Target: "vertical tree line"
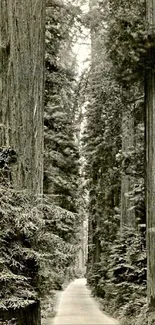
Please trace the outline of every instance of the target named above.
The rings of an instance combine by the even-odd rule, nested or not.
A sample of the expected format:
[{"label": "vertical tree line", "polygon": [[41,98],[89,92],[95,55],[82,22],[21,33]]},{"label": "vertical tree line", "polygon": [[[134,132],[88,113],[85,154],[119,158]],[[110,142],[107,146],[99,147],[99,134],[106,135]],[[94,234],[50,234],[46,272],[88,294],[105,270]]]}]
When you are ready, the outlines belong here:
[{"label": "vertical tree line", "polygon": [[45,2],[40,0],[34,1],[1,1],[0,22],[0,122],[0,178],[1,182],[0,231],[0,321],[6,323],[11,321],[17,324],[25,324],[37,325],[41,323],[40,301],[43,301],[42,314],[47,317],[47,308],[50,296],[53,297],[54,290],[61,289],[64,281],[68,281],[75,276],[79,246],[78,188],[78,160],[79,156],[74,134],[74,119],[75,115],[73,104],[75,77],[75,60],[72,50],[72,43],[75,36],[76,23],[79,19],[80,11],[78,7],[71,4],[66,4],[62,1],[47,1],[45,18]]},{"label": "vertical tree line", "polygon": [[148,324],[155,324],[155,288],[154,265],[154,261],[155,257],[153,251],[154,253],[154,237],[154,227],[155,223],[154,208],[155,197],[154,188],[154,119],[155,109],[154,105],[155,87],[154,83],[155,81],[154,66],[155,68],[155,52],[154,33],[155,11],[155,2],[146,1],[146,21],[148,37],[150,41],[150,45],[148,49],[147,54],[148,66],[146,67],[145,84],[146,106],[146,205],[147,227],[147,281],[148,295],[149,313]]},{"label": "vertical tree line", "polygon": [[[81,226],[85,218],[84,214],[88,215],[88,242],[87,281],[94,295],[100,297],[105,310],[121,319],[122,324],[155,324],[155,320],[154,217],[154,85],[154,64],[155,46],[154,33],[155,5],[154,1],[134,0],[124,2],[120,0],[90,0],[88,13],[83,16],[77,4],[61,0],[47,1],[45,18],[45,4],[43,0],[11,1],[0,0],[0,164],[0,199],[0,321],[5,322],[10,321],[24,325],[36,325],[41,324],[40,301],[43,301],[43,311],[46,315],[46,303],[55,290],[62,289],[64,281],[69,281],[78,275],[78,253],[84,244],[80,234],[85,234],[85,230]],[[91,39],[91,57],[90,68],[77,83],[76,59],[72,49],[78,32],[82,31],[81,24],[89,27]],[[80,111],[84,117],[81,128],[81,133],[78,140],[76,122]]]},{"label": "vertical tree line", "polygon": [[[153,81],[154,47],[154,42],[152,34],[153,22],[150,29],[146,28],[146,13],[144,1],[129,1],[125,2],[119,1],[90,1],[90,10],[88,15],[91,37],[91,49],[92,55],[89,76],[86,76],[86,125],[83,133],[82,146],[85,159],[85,178],[87,182],[87,189],[89,194],[88,205],[88,247],[87,280],[94,294],[102,298],[103,308],[114,315],[120,317],[123,324],[136,324],[145,323],[154,324],[153,312],[154,308],[153,290],[154,276],[153,265],[154,261],[153,238],[153,200],[154,196],[153,183],[153,127]],[[146,222],[147,224],[147,239],[148,267],[146,261]],[[153,10],[150,3],[148,16],[154,17]],[[145,210],[145,189],[147,193],[147,206]],[[148,298],[145,292],[148,286]],[[146,166],[145,163],[145,152],[146,154]],[[145,122],[145,111],[147,116]]]}]

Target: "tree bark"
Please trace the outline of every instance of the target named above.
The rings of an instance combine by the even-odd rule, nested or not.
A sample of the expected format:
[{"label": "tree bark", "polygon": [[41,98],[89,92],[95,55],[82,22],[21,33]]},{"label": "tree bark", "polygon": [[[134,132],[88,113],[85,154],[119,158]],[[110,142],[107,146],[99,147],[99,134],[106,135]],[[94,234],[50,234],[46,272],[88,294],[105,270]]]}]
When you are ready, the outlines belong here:
[{"label": "tree bark", "polygon": [[[145,93],[146,97],[146,205],[147,227],[147,291],[149,311],[148,324],[153,325],[155,324],[155,71],[155,46],[152,46],[148,54],[148,61],[150,64],[150,68],[146,67]],[[154,41],[155,13],[155,1],[146,0],[146,18],[148,30],[148,34]],[[154,42],[151,43],[154,44]]]},{"label": "tree bark", "polygon": [[150,309],[150,315],[151,319],[149,322],[150,325],[155,324],[155,218],[154,214],[155,208],[155,140],[154,142],[155,136],[155,75],[153,71],[150,71],[146,77],[146,200],[147,222],[147,258],[148,262],[147,269],[148,301]]},{"label": "tree bark", "polygon": [[149,319],[149,325],[155,324],[155,73],[153,71],[147,72],[146,81],[146,203],[147,225],[147,286],[149,310],[150,310]]},{"label": "tree bark", "polygon": [[43,188],[43,114],[44,64],[44,1],[40,0],[8,0],[0,0],[0,132],[0,147],[11,147],[16,151],[17,157],[17,162],[12,168],[11,174],[13,187],[19,190],[27,190],[34,195],[38,195],[42,194]]}]

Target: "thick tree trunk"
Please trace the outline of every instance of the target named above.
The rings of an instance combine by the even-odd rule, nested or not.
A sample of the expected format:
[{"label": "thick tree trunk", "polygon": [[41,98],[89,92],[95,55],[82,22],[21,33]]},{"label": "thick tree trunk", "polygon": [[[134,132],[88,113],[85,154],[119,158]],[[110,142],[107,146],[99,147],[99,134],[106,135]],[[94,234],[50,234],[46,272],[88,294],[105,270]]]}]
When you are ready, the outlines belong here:
[{"label": "thick tree trunk", "polygon": [[[147,278],[148,298],[148,302],[150,311],[149,318],[149,325],[155,324],[155,74],[153,69],[152,71],[148,72],[146,78],[146,201],[147,223]],[[149,54],[155,56],[155,50],[153,54]]]},{"label": "thick tree trunk", "polygon": [[[134,227],[135,227],[135,211],[131,208],[134,204],[134,202],[130,200],[129,192],[133,190],[134,180],[134,178],[132,174],[131,165],[130,167],[131,162],[127,159],[124,159],[123,166],[124,168],[121,183],[121,229],[123,226]],[[126,110],[122,112],[122,153],[127,156],[129,152],[133,149],[134,145],[134,118],[131,113],[129,108],[128,112]]]},{"label": "thick tree trunk", "polygon": [[[146,70],[146,134],[146,203],[147,225],[147,289],[149,310],[148,325],[155,325],[155,71],[155,46],[149,50],[148,57],[149,61],[151,65],[151,68]],[[146,0],[146,19],[148,23],[148,32],[150,38],[151,36],[153,41],[154,39],[155,15],[155,0]]]},{"label": "thick tree trunk", "polygon": [[24,308],[10,309],[4,310],[0,309],[0,324],[3,325],[9,324],[14,325],[12,324],[21,325],[41,325],[41,315],[40,302],[36,301],[37,302],[32,303]]},{"label": "thick tree trunk", "polygon": [[[45,1],[41,0],[0,0],[0,147],[9,147],[13,148],[17,156],[17,161],[11,169],[11,183],[15,190],[28,191],[32,198],[37,198],[42,196],[43,186],[43,103],[44,75],[44,5]],[[39,303],[33,308],[24,308],[9,311],[8,317],[10,320],[13,312],[18,324],[29,324],[40,325],[40,306]],[[6,314],[1,310],[2,317]]]},{"label": "thick tree trunk", "polygon": [[11,176],[14,188],[21,190],[26,189],[36,195],[42,194],[43,184],[43,97],[44,79],[43,79],[44,65],[44,1],[40,0],[8,0],[0,0],[0,93],[0,146],[12,147],[16,151],[17,157],[17,162],[13,167]]}]

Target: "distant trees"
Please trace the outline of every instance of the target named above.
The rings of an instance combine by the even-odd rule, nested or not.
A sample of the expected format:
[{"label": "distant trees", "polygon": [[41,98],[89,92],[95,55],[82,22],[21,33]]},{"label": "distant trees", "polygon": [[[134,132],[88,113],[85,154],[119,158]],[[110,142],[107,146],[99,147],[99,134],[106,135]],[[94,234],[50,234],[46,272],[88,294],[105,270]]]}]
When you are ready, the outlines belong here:
[{"label": "distant trees", "polygon": [[[131,199],[130,194],[131,193],[134,187],[134,176],[130,166],[129,165],[127,161],[127,159],[131,159],[129,157],[130,153],[134,150],[134,136],[135,138],[134,129],[134,118],[132,110],[132,105],[131,105],[127,103],[128,99],[127,97],[124,101],[124,103],[122,111],[122,153],[124,156],[126,160],[127,165],[122,174],[121,183],[121,225],[122,229],[125,226],[131,227],[135,228],[136,224],[135,213],[135,209],[131,207],[133,207],[134,203]],[[125,160],[122,164],[123,168],[125,164]]]},{"label": "distant trees", "polygon": [[[79,196],[79,153],[75,128],[75,105],[74,101],[76,66],[75,56],[72,50],[72,46],[77,36],[76,30],[81,26],[81,12],[78,6],[62,1],[47,1],[46,7],[46,30],[44,30],[44,22],[45,4],[40,0],[34,2],[30,1],[3,2],[1,6],[0,55],[0,98],[1,102],[0,115],[0,173],[1,189],[0,254],[0,289],[0,305],[2,312],[0,316],[3,320],[14,317],[18,320],[23,317],[23,323],[40,324],[40,301],[53,290],[62,288],[63,282],[75,277],[75,270],[78,266],[77,259],[80,246],[80,235],[82,214],[79,210],[80,203]],[[43,135],[43,93],[45,102],[44,127],[45,132]],[[9,310],[8,314],[4,312],[5,307]],[[43,171],[43,153],[44,155],[44,174]],[[44,78],[45,80],[45,95],[44,92]]]},{"label": "distant trees", "polygon": [[74,118],[74,95],[75,73],[75,59],[71,49],[72,37],[70,34],[70,28],[74,26],[74,21],[76,13],[76,8],[62,3],[60,4],[55,4],[53,13],[53,9],[47,7],[46,40],[46,68],[45,113],[44,121],[45,129],[45,161],[44,184],[44,193],[48,195],[50,202],[54,202],[61,207],[71,211],[76,212],[76,202],[78,183],[77,185],[78,167],[77,162],[79,157],[77,145],[75,141]]},{"label": "distant trees", "polygon": [[[90,12],[83,17],[78,6],[61,0],[47,1],[46,15],[45,88],[44,137],[44,174],[43,170],[43,106],[44,72],[44,5],[41,0],[24,2],[2,1],[1,7],[0,54],[0,161],[1,201],[0,212],[1,216],[0,227],[0,318],[5,319],[4,308],[11,310],[11,315],[18,319],[21,309],[24,314],[24,323],[29,322],[27,310],[34,305],[32,325],[40,324],[40,304],[39,299],[45,297],[48,291],[61,288],[64,280],[74,278],[80,244],[84,246],[82,237],[86,232],[81,226],[84,218],[83,213],[88,214],[88,246],[87,279],[94,294],[102,298],[105,310],[121,317],[125,323],[134,325],[145,324],[153,325],[155,321],[154,236],[154,56],[154,21],[155,13],[154,2],[147,0],[145,13],[145,1],[120,1],[90,0]],[[83,23],[90,27],[92,52],[90,70],[83,74],[77,86],[76,79],[76,59],[71,48]],[[75,122],[83,115],[84,119],[78,140]],[[147,241],[148,263],[146,263],[146,216],[147,218]],[[148,305],[146,298],[146,284],[148,284]],[[146,193],[146,213],[145,210],[145,191]]]},{"label": "distant trees", "polygon": [[[62,1],[48,1],[46,11],[46,35],[44,35],[44,6],[42,2],[38,0],[34,5],[31,0],[26,3],[22,1],[15,4],[11,1],[9,5],[4,1],[1,9],[1,29],[0,34],[2,42],[0,51],[1,65],[0,75],[1,85],[0,94],[1,104],[0,125],[1,129],[0,140],[0,178],[3,185],[1,193],[1,215],[2,219],[0,237],[0,262],[1,309],[6,308],[24,310],[25,315],[24,324],[28,321],[26,317],[27,307],[35,302],[34,315],[31,311],[29,316],[35,319],[29,323],[40,324],[40,314],[39,299],[44,297],[54,289],[60,289],[64,281],[75,276],[76,260],[78,254],[80,240],[79,236],[80,218],[78,214],[79,209],[78,194],[78,163],[79,155],[75,132],[74,90],[76,69],[75,64],[75,57],[72,51],[72,43],[76,38],[75,30],[80,27],[80,11],[78,7],[71,4],[66,4]],[[45,141],[44,162],[44,178],[43,174],[43,101],[44,79],[44,36],[46,41],[45,64],[45,94],[44,137]],[[11,314],[18,319],[20,313]],[[3,286],[4,282],[7,284],[4,291]]]},{"label": "distant trees", "polygon": [[88,255],[87,276],[88,282],[95,294],[103,298],[104,307],[110,312],[117,312],[126,322],[138,324],[132,315],[136,315],[137,319],[147,322],[146,289],[146,254],[145,235],[146,225],[144,191],[144,82],[146,50],[148,43],[144,26],[145,16],[145,7],[143,2],[133,2],[111,1],[107,3],[106,1],[90,2],[90,9],[89,16],[92,39],[92,60],[87,84],[86,107],[86,122],[83,137],[83,152],[85,159],[85,178],[89,195],[88,204],[88,218],[89,222],[88,239]]},{"label": "distant trees", "polygon": [[40,275],[45,279],[45,292],[49,289],[60,289],[64,281],[75,276],[75,271],[78,267],[77,258],[80,244],[79,235],[80,222],[78,201],[79,175],[79,152],[76,138],[75,125],[75,114],[74,99],[76,68],[76,64],[75,55],[72,50],[72,46],[73,42],[76,37],[76,23],[79,18],[80,12],[79,8],[70,3],[66,3],[63,1],[52,1],[52,3],[47,3],[46,12],[46,44],[45,67],[45,102],[44,125],[44,215],[47,228],[47,234],[50,244],[48,244],[48,254],[43,263],[45,263],[47,272]]}]

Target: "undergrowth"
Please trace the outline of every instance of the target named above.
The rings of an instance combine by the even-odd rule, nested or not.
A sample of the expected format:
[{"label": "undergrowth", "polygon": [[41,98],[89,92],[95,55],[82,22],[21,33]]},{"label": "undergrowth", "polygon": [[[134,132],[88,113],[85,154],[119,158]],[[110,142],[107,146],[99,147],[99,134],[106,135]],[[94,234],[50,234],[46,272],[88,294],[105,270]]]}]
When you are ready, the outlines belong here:
[{"label": "undergrowth", "polygon": [[[141,233],[132,229],[124,229],[124,232],[118,232],[116,239],[110,246],[109,256],[105,256],[106,251],[102,251],[100,263],[96,267],[96,271],[89,275],[89,284],[92,290],[99,298],[103,309],[113,316],[120,319],[122,325],[127,325],[131,324],[134,325],[147,324],[147,312],[146,289],[146,250],[144,237]],[[95,283],[97,288],[93,288]]]},{"label": "undergrowth", "polygon": [[4,309],[24,307],[37,299],[37,287],[39,264],[39,255],[35,248],[36,246],[37,236],[40,229],[43,225],[42,215],[35,205],[32,207],[30,199],[24,192],[24,195],[10,188],[5,187],[1,187],[0,192],[0,216],[1,214],[0,223],[0,297],[0,308]]},{"label": "undergrowth", "polygon": [[0,192],[0,284],[0,309],[14,309],[26,306],[39,299],[44,300],[48,293],[52,298],[54,290],[61,290],[65,281],[69,281],[74,278],[76,272],[74,268],[76,252],[78,248],[75,232],[76,228],[72,225],[75,223],[75,215],[65,210],[55,206],[49,206],[42,202],[32,202],[30,197],[25,193],[18,192],[9,187],[1,187]]}]

